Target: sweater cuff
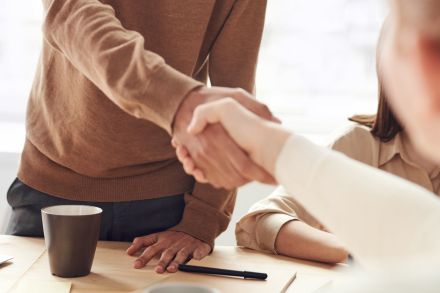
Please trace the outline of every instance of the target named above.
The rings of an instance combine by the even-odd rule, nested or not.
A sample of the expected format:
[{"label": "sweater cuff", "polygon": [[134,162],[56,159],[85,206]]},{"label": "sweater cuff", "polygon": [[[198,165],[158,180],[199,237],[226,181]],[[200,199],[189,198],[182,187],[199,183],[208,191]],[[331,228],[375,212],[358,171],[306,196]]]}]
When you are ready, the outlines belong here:
[{"label": "sweater cuff", "polygon": [[[184,212],[180,223],[173,227],[167,230],[174,231],[183,232],[192,236],[210,245],[212,250],[214,247],[214,243],[215,239],[222,231],[221,227],[228,224],[229,220],[224,217],[221,212],[201,201],[193,201],[189,202],[185,200],[186,204]],[[193,196],[189,194],[185,194],[185,197]]]},{"label": "sweater cuff", "polygon": [[158,69],[154,73],[151,78],[147,87],[147,96],[152,98],[148,102],[149,109],[143,112],[145,118],[151,117],[151,112],[158,114],[158,118],[154,119],[154,123],[166,130],[170,135],[172,132],[172,124],[176,113],[181,103],[191,91],[198,87],[204,86],[204,84],[182,73],[168,65],[164,64]]},{"label": "sweater cuff", "polygon": [[290,215],[278,213],[272,213],[266,215],[258,221],[256,233],[257,240],[258,244],[261,249],[270,251],[275,254],[277,253],[275,246],[276,239],[282,227],[287,223],[291,221],[297,220],[299,219]]}]

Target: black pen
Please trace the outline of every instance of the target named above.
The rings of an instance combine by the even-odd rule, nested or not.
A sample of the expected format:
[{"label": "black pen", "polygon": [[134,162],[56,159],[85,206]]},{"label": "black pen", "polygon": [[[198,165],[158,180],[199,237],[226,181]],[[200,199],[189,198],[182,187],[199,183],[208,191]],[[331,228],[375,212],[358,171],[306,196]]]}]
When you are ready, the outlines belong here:
[{"label": "black pen", "polygon": [[242,277],[245,279],[253,279],[266,280],[267,278],[267,274],[265,273],[252,272],[244,271],[240,271],[224,269],[215,268],[189,265],[181,264],[178,267],[179,270],[185,272],[198,273],[205,274],[220,275],[227,276]]}]

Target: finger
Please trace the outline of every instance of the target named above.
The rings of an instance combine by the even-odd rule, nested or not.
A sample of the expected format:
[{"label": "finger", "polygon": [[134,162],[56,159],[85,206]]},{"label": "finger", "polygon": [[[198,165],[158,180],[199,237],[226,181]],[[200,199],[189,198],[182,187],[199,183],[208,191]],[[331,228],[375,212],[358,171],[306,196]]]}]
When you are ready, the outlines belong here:
[{"label": "finger", "polygon": [[266,171],[258,165],[252,161],[252,160],[243,150],[239,149],[234,152],[229,152],[230,160],[233,164],[238,173],[245,178],[244,182],[248,182],[250,180],[255,180],[259,182],[271,184],[275,181],[273,177]]},{"label": "finger", "polygon": [[212,102],[205,104],[199,106],[194,110],[193,117],[187,129],[190,134],[197,134],[201,132],[205,129],[208,124],[214,124],[223,121],[227,115],[227,114],[230,109],[242,107],[236,100],[230,97],[225,97],[225,98]]},{"label": "finger", "polygon": [[186,155],[180,150],[180,147],[178,147],[176,151],[176,155],[179,161],[183,164],[184,162],[187,158],[192,158],[188,155],[184,156]]},{"label": "finger", "polygon": [[179,263],[180,264],[182,264],[188,261],[191,257],[192,253],[194,249],[193,248],[189,248],[185,247],[179,251],[174,259],[170,264],[167,269],[168,272],[173,273],[177,271]]},{"label": "finger", "polygon": [[182,164],[186,173],[190,175],[193,175],[193,173],[196,168],[194,161],[190,156],[188,151],[185,147],[179,146],[177,149],[176,153],[179,160]]},{"label": "finger", "polygon": [[175,148],[177,148],[179,146],[176,139],[174,138],[172,138],[171,143],[171,145]]},{"label": "finger", "polygon": [[193,176],[198,182],[203,183],[208,183],[208,181],[205,176],[202,170],[198,169],[194,169],[192,176],[193,174]]},{"label": "finger", "polygon": [[185,158],[181,160],[182,163],[185,171],[187,174],[192,175],[195,168],[195,165],[192,159],[190,158]]},{"label": "finger", "polygon": [[259,112],[259,106],[262,105],[259,101],[257,101],[256,97],[251,94],[248,92],[240,88],[236,88],[231,96],[238,102],[252,112],[256,113]]},{"label": "finger", "polygon": [[[226,154],[227,150],[223,149],[216,141],[218,140],[222,141],[228,138],[228,135],[220,125],[216,124],[217,125],[209,125],[203,133],[197,135],[198,143],[191,153],[191,157],[196,165],[196,169],[201,170],[205,176],[201,177],[198,174],[198,178],[203,184],[207,180],[214,185],[224,186],[222,182],[218,181],[222,174],[229,174],[234,171],[231,163],[226,160]],[[202,178],[206,176],[206,180]]]},{"label": "finger", "polygon": [[[196,108],[194,112],[193,117],[187,129],[189,133],[194,135],[202,132],[205,128],[209,122],[209,119],[213,123],[218,122],[218,119],[215,118],[218,117],[216,110],[215,104],[218,102],[214,102],[206,105],[201,105]],[[219,110],[218,108],[217,111]]]},{"label": "finger", "polygon": [[255,114],[266,120],[277,122],[278,118],[275,117],[272,113],[268,106],[264,104],[257,101],[254,96],[244,90],[240,89],[237,89],[234,94],[234,98],[238,101],[249,110]]},{"label": "finger", "polygon": [[157,234],[152,234],[147,236],[141,237],[136,237],[133,241],[131,245],[126,251],[126,252],[128,255],[132,255],[138,251],[143,248],[151,245],[157,242]]},{"label": "finger", "polygon": [[162,253],[159,261],[156,266],[155,271],[155,272],[160,274],[165,272],[166,269],[176,255],[178,250],[174,248],[170,247],[172,248],[165,249]]},{"label": "finger", "polygon": [[176,152],[177,156],[181,158],[185,158],[190,156],[188,151],[186,147],[179,145],[178,147],[177,145]]},{"label": "finger", "polygon": [[[249,159],[246,153],[227,135],[226,138],[222,139],[224,144],[223,149],[227,150],[227,152],[224,152],[226,156],[224,160],[231,163],[231,169],[226,173],[222,173],[221,187],[228,189],[231,189],[245,184],[250,181],[248,178],[242,175],[242,171],[238,167],[240,164],[235,161],[237,160],[243,164],[248,162]],[[210,180],[209,176],[207,179]]]},{"label": "finger", "polygon": [[[209,126],[204,133],[201,134],[207,143],[212,142],[209,145],[209,157],[211,158],[210,163],[213,168],[209,169],[214,171],[209,173],[202,169],[205,179],[217,188],[222,187],[226,189],[230,189],[243,184],[247,181],[234,167],[230,157],[229,153],[242,152],[241,150],[231,138],[222,126],[218,124],[214,124]],[[214,143],[216,141],[222,141],[222,144]],[[197,179],[203,180],[203,178],[199,178]]]},{"label": "finger", "polygon": [[282,120],[279,118],[273,115],[272,114],[272,118],[271,121],[275,123],[282,124]]},{"label": "finger", "polygon": [[266,172],[267,174],[267,176],[265,180],[263,181],[259,181],[262,183],[270,185],[277,185],[278,183],[277,181],[273,176]]},{"label": "finger", "polygon": [[206,256],[211,252],[211,246],[205,243],[201,243],[195,250],[193,254],[193,258],[197,260],[201,260],[202,259]]},{"label": "finger", "polygon": [[137,269],[141,268],[148,264],[155,256],[161,253],[165,249],[165,245],[164,244],[158,245],[160,244],[155,244],[151,246],[145,249],[145,250],[139,258],[137,258],[133,266]]}]

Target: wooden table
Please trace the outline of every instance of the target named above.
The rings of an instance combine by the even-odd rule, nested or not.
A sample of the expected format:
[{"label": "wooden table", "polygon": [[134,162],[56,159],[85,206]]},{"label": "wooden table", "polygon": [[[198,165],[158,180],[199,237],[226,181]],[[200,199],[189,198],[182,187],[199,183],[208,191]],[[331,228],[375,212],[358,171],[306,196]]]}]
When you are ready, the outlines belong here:
[{"label": "wooden table", "polygon": [[[154,284],[165,282],[194,283],[216,288],[221,292],[273,292],[306,293],[308,287],[318,281],[338,279],[342,275],[340,271],[344,269],[344,265],[332,266],[299,260],[285,257],[259,253],[251,250],[236,247],[218,246],[211,255],[200,261],[191,261],[190,264],[252,271],[266,272],[269,276],[267,281],[249,280],[216,276],[203,275],[180,272],[173,274],[154,274],[154,263],[141,270],[132,269],[134,258],[126,255],[125,250],[130,243],[116,242],[99,242],[94,261],[91,274],[85,277],[65,279],[52,276],[49,269],[48,258],[43,239],[0,235],[0,254],[15,256],[10,263],[0,265],[0,292],[14,292],[21,282],[44,281],[53,282],[57,281],[72,282],[71,292],[141,292],[145,288]],[[290,285],[292,278],[296,272],[296,277]]]}]

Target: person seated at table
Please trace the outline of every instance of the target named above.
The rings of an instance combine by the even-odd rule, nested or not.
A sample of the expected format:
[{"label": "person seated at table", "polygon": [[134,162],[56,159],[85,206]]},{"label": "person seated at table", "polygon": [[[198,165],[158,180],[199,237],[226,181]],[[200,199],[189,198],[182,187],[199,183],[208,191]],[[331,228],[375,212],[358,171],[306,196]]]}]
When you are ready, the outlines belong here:
[{"label": "person seated at table", "polygon": [[[296,199],[340,239],[367,272],[375,273],[363,283],[355,282],[356,292],[413,292],[417,288],[424,292],[438,292],[439,280],[436,268],[440,262],[440,233],[436,232],[440,224],[440,200],[425,188],[391,174],[352,159],[338,152],[320,147],[302,137],[268,121],[264,121],[231,99],[226,98],[197,108],[188,130],[192,134],[201,132],[208,124],[221,123],[237,143],[250,154],[254,161],[266,169]],[[434,165],[440,164],[440,50],[440,31],[436,25],[440,19],[440,2],[427,0],[413,1],[393,0],[389,31],[385,33],[380,69],[391,107],[406,130],[411,141],[426,161]],[[178,146],[177,153],[186,171],[194,176],[200,182],[210,181],[222,187],[229,174],[214,176],[196,166],[183,148]],[[354,292],[352,288],[345,291],[337,290],[333,292]]]},{"label": "person seated at table", "polygon": [[[321,223],[314,217],[281,186],[268,197],[261,200],[252,206],[247,214],[237,223],[236,230],[237,244],[256,250],[265,251],[283,255],[311,260],[332,263],[342,262],[347,258],[348,253],[343,245],[334,235],[329,233]],[[390,108],[382,83],[382,79],[378,75],[379,85],[379,101],[376,115],[357,115],[349,119],[359,124],[351,127],[335,140],[331,145],[332,149],[341,152],[351,158],[369,165],[394,174],[422,186],[438,196],[440,183],[439,173],[440,169],[438,165],[427,162],[415,148]],[[377,64],[379,63],[381,40],[378,41]]]}]

